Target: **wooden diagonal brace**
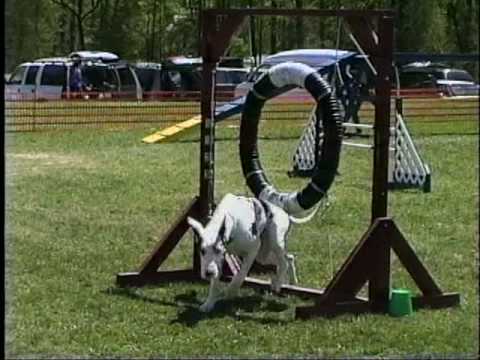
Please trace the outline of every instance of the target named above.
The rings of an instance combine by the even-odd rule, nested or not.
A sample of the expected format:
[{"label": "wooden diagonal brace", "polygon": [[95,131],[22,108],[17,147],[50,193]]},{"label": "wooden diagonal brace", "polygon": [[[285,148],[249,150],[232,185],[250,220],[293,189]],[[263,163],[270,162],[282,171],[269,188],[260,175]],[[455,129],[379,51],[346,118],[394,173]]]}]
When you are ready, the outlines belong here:
[{"label": "wooden diagonal brace", "polygon": [[215,63],[219,61],[220,57],[224,55],[227,50],[233,35],[241,29],[241,25],[245,18],[245,15],[241,14],[232,14],[220,16],[216,16],[209,13],[204,13],[202,19],[203,29],[206,33],[206,45],[205,42],[202,51],[204,61],[210,63]]}]

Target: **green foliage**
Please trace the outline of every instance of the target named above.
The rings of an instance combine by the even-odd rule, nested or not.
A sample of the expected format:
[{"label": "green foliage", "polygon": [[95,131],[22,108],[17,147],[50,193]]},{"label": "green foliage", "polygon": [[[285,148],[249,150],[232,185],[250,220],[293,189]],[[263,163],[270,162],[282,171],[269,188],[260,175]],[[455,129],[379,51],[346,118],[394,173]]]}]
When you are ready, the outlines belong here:
[{"label": "green foliage", "polygon": [[52,10],[52,5],[45,0],[41,0],[33,2],[26,0],[10,0],[6,5],[7,15],[5,21],[7,55],[11,53],[11,57],[7,56],[5,60],[17,63],[30,60],[34,58],[49,56],[52,52],[52,45],[55,35],[52,30],[55,23],[55,19]]},{"label": "green foliage", "polygon": [[[360,1],[346,0],[341,1],[309,0],[256,1],[246,0],[190,0],[186,1],[168,0],[99,0],[99,6],[94,8],[93,13],[82,20],[85,48],[115,52],[129,60],[142,60],[157,61],[166,56],[179,55],[199,56],[199,10],[211,7],[232,8],[260,7],[297,8],[351,8],[358,9],[391,8],[397,10],[396,29],[396,51],[478,52],[478,2],[470,0],[364,0]],[[81,48],[81,37],[79,23],[68,7],[61,5],[61,0],[6,0],[6,68],[8,72],[20,62],[43,56],[60,56]],[[275,17],[255,20],[256,49],[262,53],[302,47],[335,47],[337,27],[335,18],[305,19]],[[250,56],[250,41],[247,23],[232,47],[230,56]],[[90,0],[70,1],[63,0],[73,9],[81,3],[84,14],[92,9]],[[344,47],[351,47],[351,43],[344,35],[340,45]]]},{"label": "green foliage", "polygon": [[[441,33],[443,29],[433,25],[432,23],[436,15],[435,11],[438,5],[437,0],[423,0],[425,1],[415,2],[411,1],[403,2],[398,6],[399,15],[397,31],[397,35],[398,47],[411,50],[412,51],[427,50],[431,50],[432,33],[437,34]],[[414,43],[411,39],[415,39]]]},{"label": "green foliage", "polygon": [[478,26],[479,22],[479,5],[477,1],[469,0],[450,0],[445,1],[446,9],[446,13],[448,21],[448,27],[451,39],[451,40],[455,45],[457,50],[461,52],[468,52],[479,51]]},{"label": "green foliage", "polygon": [[140,31],[144,28],[137,26],[142,23],[141,3],[134,1],[119,1],[117,6],[113,7],[106,6],[106,1],[101,6],[101,10],[100,21],[96,20],[93,23],[91,42],[91,46],[96,49],[106,49],[118,54],[121,58],[134,59],[140,57],[141,48],[137,44],[142,42],[143,35]]}]

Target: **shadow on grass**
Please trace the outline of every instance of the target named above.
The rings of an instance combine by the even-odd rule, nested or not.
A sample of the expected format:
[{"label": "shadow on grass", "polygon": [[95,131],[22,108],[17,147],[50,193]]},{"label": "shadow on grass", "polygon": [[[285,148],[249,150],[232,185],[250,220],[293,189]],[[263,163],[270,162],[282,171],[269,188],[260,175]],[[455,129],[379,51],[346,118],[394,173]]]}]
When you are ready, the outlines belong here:
[{"label": "shadow on grass", "polygon": [[288,322],[288,320],[271,316],[269,313],[276,312],[276,313],[283,312],[288,309],[287,305],[277,301],[264,299],[261,295],[251,295],[249,296],[239,297],[227,300],[222,300],[217,303],[214,310],[209,313],[204,313],[199,310],[197,306],[188,306],[178,313],[177,319],[173,319],[171,323],[179,323],[189,327],[193,327],[203,320],[230,317],[237,320],[252,321],[262,324],[276,324],[280,325]]},{"label": "shadow on grass", "polygon": [[179,323],[188,327],[195,327],[200,321],[217,318],[231,317],[237,320],[252,321],[262,324],[276,324],[281,325],[289,322],[289,319],[274,317],[270,313],[283,313],[288,309],[288,305],[273,299],[266,299],[260,294],[238,297],[226,300],[220,300],[216,305],[214,310],[209,313],[200,312],[199,307],[202,301],[197,296],[196,291],[190,291],[186,293],[175,296],[174,301],[166,301],[151,297],[139,292],[135,289],[125,288],[110,288],[103,292],[109,295],[114,295],[126,297],[130,299],[142,301],[153,304],[178,308],[177,318],[172,320],[171,324]]}]

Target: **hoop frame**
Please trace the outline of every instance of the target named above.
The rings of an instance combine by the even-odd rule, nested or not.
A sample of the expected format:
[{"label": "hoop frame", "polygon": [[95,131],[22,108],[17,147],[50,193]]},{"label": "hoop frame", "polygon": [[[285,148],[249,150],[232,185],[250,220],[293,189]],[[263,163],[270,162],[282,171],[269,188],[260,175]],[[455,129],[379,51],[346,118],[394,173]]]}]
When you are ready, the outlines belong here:
[{"label": "hoop frame", "polygon": [[[324,290],[293,286],[283,286],[281,291],[316,300],[314,306],[301,306],[296,308],[296,317],[304,318],[322,315],[329,316],[348,312],[353,313],[371,312],[388,313],[390,286],[390,273],[391,249],[395,252],[423,294],[412,298],[414,308],[427,307],[440,308],[458,305],[460,301],[459,293],[444,294],[441,290],[408,243],[392,219],[387,217],[388,205],[388,154],[390,130],[390,95],[393,40],[393,10],[331,10],[237,9],[207,9],[201,13],[202,35],[203,82],[201,101],[200,182],[199,196],[194,198],[143,262],[138,272],[117,273],[117,285],[121,287],[155,285],[175,281],[200,281],[200,258],[198,246],[195,242],[191,269],[168,271],[156,271],[189,229],[186,218],[193,215],[205,223],[214,208],[214,177],[215,123],[213,107],[215,100],[212,77],[216,64],[227,49],[231,39],[247,16],[334,16],[343,17],[362,52],[368,55],[377,73],[375,84],[376,101],[375,106],[374,149],[371,224],[342,266]],[[227,257],[224,269],[227,281],[237,271],[238,263],[234,257]],[[254,287],[268,288],[269,284],[262,280],[247,277],[243,284]],[[358,291],[368,282],[368,299],[358,297]],[[378,33],[375,33],[372,20],[377,21]]]}]

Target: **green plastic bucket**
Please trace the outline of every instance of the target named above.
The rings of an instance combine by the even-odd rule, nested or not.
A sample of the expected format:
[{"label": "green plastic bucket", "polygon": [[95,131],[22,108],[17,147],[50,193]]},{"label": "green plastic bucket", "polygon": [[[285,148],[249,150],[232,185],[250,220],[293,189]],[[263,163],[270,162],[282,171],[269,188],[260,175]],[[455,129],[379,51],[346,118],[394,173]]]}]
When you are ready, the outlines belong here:
[{"label": "green plastic bucket", "polygon": [[409,315],[413,313],[412,298],[410,291],[406,289],[392,289],[391,294],[391,298],[389,304],[389,315],[397,317]]}]

